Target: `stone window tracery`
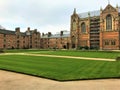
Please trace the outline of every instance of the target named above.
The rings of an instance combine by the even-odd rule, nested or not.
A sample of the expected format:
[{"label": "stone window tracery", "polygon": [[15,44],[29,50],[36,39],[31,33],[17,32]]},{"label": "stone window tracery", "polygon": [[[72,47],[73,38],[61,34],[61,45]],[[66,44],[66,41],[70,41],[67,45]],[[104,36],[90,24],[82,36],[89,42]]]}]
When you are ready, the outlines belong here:
[{"label": "stone window tracery", "polygon": [[81,24],[81,32],[84,33],[86,32],[86,26],[84,22]]},{"label": "stone window tracery", "polygon": [[112,30],[112,17],[109,13],[109,15],[107,15],[106,20],[106,31],[108,31]]}]

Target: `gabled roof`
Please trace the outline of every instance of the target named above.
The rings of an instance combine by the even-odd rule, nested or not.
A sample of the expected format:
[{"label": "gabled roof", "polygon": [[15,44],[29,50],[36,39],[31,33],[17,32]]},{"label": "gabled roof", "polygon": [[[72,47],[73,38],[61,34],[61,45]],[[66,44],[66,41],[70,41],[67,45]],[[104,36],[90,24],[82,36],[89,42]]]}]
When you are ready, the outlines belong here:
[{"label": "gabled roof", "polygon": [[[94,10],[96,11],[92,11],[83,13],[81,13],[77,15],[81,18],[85,18],[89,17],[89,13],[90,15],[90,17],[99,16],[100,16],[100,10]],[[120,14],[120,8],[119,6],[118,11]],[[109,6],[110,6],[112,5],[107,5],[107,7],[105,9]]]},{"label": "gabled roof", "polygon": [[[109,12],[109,11],[113,12],[118,10],[110,4],[108,4],[104,10],[101,12],[105,13],[103,12]],[[119,9],[118,6],[116,7]],[[119,12],[119,10],[117,11]]]}]

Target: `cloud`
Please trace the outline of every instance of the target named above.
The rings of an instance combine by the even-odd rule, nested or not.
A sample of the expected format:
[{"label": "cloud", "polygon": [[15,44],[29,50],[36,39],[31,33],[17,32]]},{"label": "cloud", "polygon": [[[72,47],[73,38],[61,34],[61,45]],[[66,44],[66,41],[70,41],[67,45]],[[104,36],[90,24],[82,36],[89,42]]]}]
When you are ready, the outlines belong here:
[{"label": "cloud", "polygon": [[[79,13],[96,10],[100,9],[101,5],[104,8],[107,4],[108,3],[107,0],[102,0],[104,1],[98,0],[83,0],[85,1],[77,0],[41,0],[11,0],[13,1],[7,0],[1,0],[0,3],[1,8],[0,9],[1,14],[0,15],[0,24],[5,27],[9,29],[13,29],[14,31],[14,28],[19,26],[24,31],[23,29],[28,28],[26,27],[38,28],[40,32],[46,31],[50,31],[51,30],[52,32],[59,31],[64,28],[68,30],[70,30],[70,17],[72,13],[74,8],[77,8],[77,12]],[[120,3],[120,1],[116,0],[111,0],[111,2],[114,6],[118,3]]]}]

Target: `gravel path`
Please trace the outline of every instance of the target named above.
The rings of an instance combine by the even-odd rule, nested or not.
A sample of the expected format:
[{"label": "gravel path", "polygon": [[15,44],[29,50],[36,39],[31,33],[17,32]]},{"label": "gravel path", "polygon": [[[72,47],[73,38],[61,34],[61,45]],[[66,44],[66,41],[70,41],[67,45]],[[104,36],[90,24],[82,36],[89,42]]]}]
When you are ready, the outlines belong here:
[{"label": "gravel path", "polygon": [[118,79],[114,79],[98,80],[92,80],[78,81],[62,82],[54,81],[40,78],[26,75],[16,73],[0,70],[0,90],[120,90],[120,80]]},{"label": "gravel path", "polygon": [[36,54],[22,53],[3,53],[5,54],[0,54],[1,55],[24,55],[35,56],[39,56],[52,57],[65,58],[71,58],[78,59],[91,60],[97,60],[110,61],[117,61],[115,59],[111,59],[99,58],[92,58],[86,57],[82,57],[68,56],[64,56],[54,55],[50,55],[40,54]]}]

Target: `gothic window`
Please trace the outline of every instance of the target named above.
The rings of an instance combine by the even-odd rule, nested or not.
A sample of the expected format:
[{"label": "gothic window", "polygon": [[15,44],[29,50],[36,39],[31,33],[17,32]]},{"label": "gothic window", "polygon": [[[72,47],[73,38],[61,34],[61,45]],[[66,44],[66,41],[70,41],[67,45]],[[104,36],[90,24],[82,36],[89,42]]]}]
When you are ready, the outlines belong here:
[{"label": "gothic window", "polygon": [[81,32],[84,33],[86,32],[86,26],[84,22],[81,24]]},{"label": "gothic window", "polygon": [[109,45],[109,41],[107,39],[105,42],[105,45]]},{"label": "gothic window", "polygon": [[115,40],[112,40],[111,43],[111,45],[116,45],[116,44]]},{"label": "gothic window", "polygon": [[112,30],[112,16],[111,15],[107,15],[106,20],[106,30],[108,31]]}]

